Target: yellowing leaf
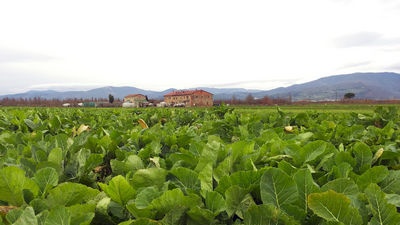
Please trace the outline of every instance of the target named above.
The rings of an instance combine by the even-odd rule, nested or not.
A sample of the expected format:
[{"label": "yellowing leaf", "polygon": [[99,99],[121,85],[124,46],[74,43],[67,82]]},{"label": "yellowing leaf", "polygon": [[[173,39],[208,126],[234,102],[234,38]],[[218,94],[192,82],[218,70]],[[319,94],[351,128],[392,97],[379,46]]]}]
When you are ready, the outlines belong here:
[{"label": "yellowing leaf", "polygon": [[285,126],[284,129],[286,132],[290,132],[290,133],[294,131],[294,130],[293,126],[292,126],[288,125],[290,126]]},{"label": "yellowing leaf", "polygon": [[74,137],[81,134],[81,133],[85,131],[89,131],[90,129],[91,128],[87,125],[81,124],[79,128],[77,130],[76,127],[73,127],[72,129],[73,137]]},{"label": "yellowing leaf", "polygon": [[139,119],[138,122],[143,129],[147,129],[148,127],[147,123],[142,119]]},{"label": "yellowing leaf", "polygon": [[383,147],[382,149],[381,147],[374,155],[372,159],[372,163],[370,164],[373,164],[380,158],[384,151]]},{"label": "yellowing leaf", "polygon": [[89,131],[90,129],[91,128],[87,125],[82,124],[82,126],[81,124],[77,131],[77,133],[78,135],[85,131]]},{"label": "yellowing leaf", "polygon": [[19,207],[14,206],[0,206],[0,215],[5,215],[10,211]]}]

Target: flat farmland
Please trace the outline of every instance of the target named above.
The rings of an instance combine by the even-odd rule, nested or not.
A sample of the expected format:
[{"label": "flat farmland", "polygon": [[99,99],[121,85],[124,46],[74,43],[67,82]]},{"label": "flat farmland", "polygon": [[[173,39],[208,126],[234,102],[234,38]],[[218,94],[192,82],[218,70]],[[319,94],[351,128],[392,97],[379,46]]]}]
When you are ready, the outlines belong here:
[{"label": "flat farmland", "polygon": [[398,105],[313,104],[307,105],[256,107],[239,107],[223,106],[208,108],[22,108],[0,107],[0,224],[183,224],[400,224],[400,214],[396,211],[400,205],[400,115]]}]

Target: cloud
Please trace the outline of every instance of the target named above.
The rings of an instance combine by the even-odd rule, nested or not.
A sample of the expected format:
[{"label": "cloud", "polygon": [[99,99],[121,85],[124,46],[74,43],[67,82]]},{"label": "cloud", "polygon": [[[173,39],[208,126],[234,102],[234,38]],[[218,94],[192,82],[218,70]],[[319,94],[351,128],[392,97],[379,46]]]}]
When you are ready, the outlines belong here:
[{"label": "cloud", "polygon": [[38,84],[32,85],[27,89],[32,90],[47,90],[66,91],[78,91],[87,90],[100,87],[107,86],[106,84],[98,83],[45,83],[43,84]]},{"label": "cloud", "polygon": [[290,79],[279,79],[263,80],[259,80],[239,81],[226,83],[212,84],[206,84],[201,86],[205,86],[217,88],[235,88],[256,89],[265,90],[279,87],[288,86],[296,83],[302,80],[300,79],[302,78],[294,78]]},{"label": "cloud", "polygon": [[42,54],[29,52],[6,48],[1,48],[0,46],[0,63],[19,62],[29,62],[48,61],[57,59],[58,58]]},{"label": "cloud", "polygon": [[391,65],[386,68],[388,71],[400,72],[400,62],[398,63],[396,63]]},{"label": "cloud", "polygon": [[361,62],[349,63],[344,65],[341,67],[339,68],[342,69],[349,69],[358,67],[367,66],[372,64],[372,61],[363,61]]},{"label": "cloud", "polygon": [[372,46],[383,46],[396,44],[400,44],[400,37],[391,38],[387,38],[382,35],[382,34],[375,32],[368,32],[362,31],[364,32],[360,32],[346,35],[334,39],[334,44],[336,47],[343,48],[357,47]]}]

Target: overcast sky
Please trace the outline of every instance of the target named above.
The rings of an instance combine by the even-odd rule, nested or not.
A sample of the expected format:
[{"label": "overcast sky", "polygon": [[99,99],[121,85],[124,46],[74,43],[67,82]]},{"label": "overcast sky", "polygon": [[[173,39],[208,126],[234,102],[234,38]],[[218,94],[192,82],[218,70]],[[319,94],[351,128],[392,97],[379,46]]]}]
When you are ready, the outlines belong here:
[{"label": "overcast sky", "polygon": [[13,0],[0,2],[0,94],[16,93],[34,89],[59,89],[72,86],[86,89],[90,87],[110,85],[117,86],[132,86],[149,90],[164,90],[172,87],[182,89],[204,86],[213,87],[236,87],[265,90],[313,80],[325,76],[357,72],[400,72],[400,0],[282,0],[276,1],[258,0],[188,0],[98,1],[73,0],[63,1],[27,1]]}]

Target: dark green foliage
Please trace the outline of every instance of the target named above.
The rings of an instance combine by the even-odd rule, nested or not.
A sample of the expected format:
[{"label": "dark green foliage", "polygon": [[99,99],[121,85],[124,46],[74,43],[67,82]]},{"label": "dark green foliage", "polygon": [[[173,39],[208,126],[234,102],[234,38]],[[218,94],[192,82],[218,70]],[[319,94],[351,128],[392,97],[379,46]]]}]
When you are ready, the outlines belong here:
[{"label": "dark green foliage", "polygon": [[[400,173],[400,116],[396,107],[378,107],[372,113],[290,112],[277,108],[274,112],[261,109],[236,109],[223,105],[218,107],[195,109],[157,108],[133,109],[45,108],[1,108],[0,113],[0,210],[13,209],[2,214],[0,223],[11,224],[177,224],[400,224],[399,214],[395,209],[400,206]],[[149,125],[143,128],[138,122],[140,118]]]}]

